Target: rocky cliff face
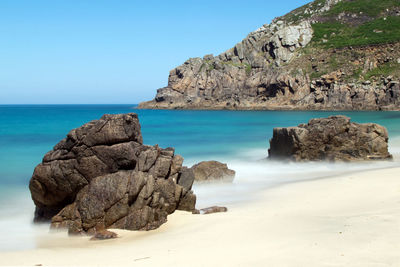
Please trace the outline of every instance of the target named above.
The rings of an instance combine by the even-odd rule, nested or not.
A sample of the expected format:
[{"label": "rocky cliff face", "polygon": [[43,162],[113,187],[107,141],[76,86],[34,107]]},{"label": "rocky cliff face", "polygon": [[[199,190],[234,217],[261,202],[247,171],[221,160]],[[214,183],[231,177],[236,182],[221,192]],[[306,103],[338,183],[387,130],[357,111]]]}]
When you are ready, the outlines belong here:
[{"label": "rocky cliff face", "polygon": [[[382,44],[384,49],[377,48],[378,54],[374,52],[374,46],[369,50],[362,46],[327,47],[325,44],[331,35],[333,39],[340,32],[329,32],[330,36],[322,34],[330,27],[327,23],[336,22],[361,28],[359,24],[380,19],[380,17],[374,18],[363,15],[343,12],[337,15],[328,15],[342,2],[339,0],[317,0],[286,15],[275,19],[269,25],[265,25],[248,35],[244,40],[225,52],[217,56],[207,55],[202,58],[192,58],[170,72],[167,87],[159,89],[154,100],[140,104],[138,108],[197,109],[343,109],[360,109],[375,110],[400,108],[400,89],[397,75],[377,77],[373,81],[365,77],[368,73],[388,63],[400,64],[399,44]],[[391,15],[384,12],[378,16]]]},{"label": "rocky cliff face", "polygon": [[149,146],[143,145],[139,122],[136,114],[105,115],[99,120],[93,121],[73,130],[48,153],[43,157],[43,162],[35,168],[29,187],[36,207],[35,220],[52,220],[52,228],[68,228],[71,234],[85,232],[91,233],[108,228],[116,228],[134,230],[150,230],[158,227],[167,220],[167,216],[177,209],[191,211],[195,209],[196,197],[191,190],[194,179],[193,172],[182,166],[183,158],[174,154],[174,148],[163,149],[156,146]]}]

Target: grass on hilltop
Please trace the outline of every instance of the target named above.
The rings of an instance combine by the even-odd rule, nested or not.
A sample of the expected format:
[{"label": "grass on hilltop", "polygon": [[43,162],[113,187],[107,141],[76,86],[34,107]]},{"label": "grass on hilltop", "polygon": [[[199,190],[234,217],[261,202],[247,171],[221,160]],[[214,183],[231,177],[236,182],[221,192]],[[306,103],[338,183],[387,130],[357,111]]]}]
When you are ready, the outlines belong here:
[{"label": "grass on hilltop", "polygon": [[316,23],[312,25],[314,32],[313,43],[320,46],[326,47],[339,48],[349,46],[359,46],[389,43],[400,41],[400,17],[396,17],[392,17],[382,18],[378,18],[357,27],[353,27],[339,22],[332,22]]},{"label": "grass on hilltop", "polygon": [[393,7],[400,6],[400,0],[354,0],[352,1],[344,1],[340,2],[330,9],[327,13],[327,15],[337,15],[344,12],[348,13],[359,14],[361,12],[371,17],[376,17],[378,16],[387,9],[392,9]]}]

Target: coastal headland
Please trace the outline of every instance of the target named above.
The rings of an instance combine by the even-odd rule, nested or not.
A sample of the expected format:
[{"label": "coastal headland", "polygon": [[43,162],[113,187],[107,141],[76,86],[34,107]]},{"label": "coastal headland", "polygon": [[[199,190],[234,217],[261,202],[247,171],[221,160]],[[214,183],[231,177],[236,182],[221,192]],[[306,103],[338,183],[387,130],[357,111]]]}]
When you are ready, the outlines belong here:
[{"label": "coastal headland", "polygon": [[169,72],[168,85],[158,90],[153,100],[138,104],[141,109],[218,109],[241,110],[400,110],[400,5],[398,1],[388,0],[375,0],[371,1],[361,0],[316,0],[296,9],[289,13],[275,19],[252,32],[240,42],[217,56],[211,54],[200,57],[191,58]]}]

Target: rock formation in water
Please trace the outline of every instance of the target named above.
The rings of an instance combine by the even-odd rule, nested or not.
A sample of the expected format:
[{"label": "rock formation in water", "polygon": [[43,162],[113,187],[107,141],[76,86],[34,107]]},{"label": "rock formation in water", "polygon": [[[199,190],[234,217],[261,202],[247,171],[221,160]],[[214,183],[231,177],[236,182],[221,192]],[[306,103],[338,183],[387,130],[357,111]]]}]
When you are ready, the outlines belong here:
[{"label": "rock formation in water", "polygon": [[313,119],[306,124],[301,124],[297,127],[277,128],[273,129],[273,136],[270,142],[269,159],[288,159],[296,161],[318,161],[322,160],[337,161],[347,161],[368,160],[389,159],[392,157],[388,151],[388,132],[384,127],[377,124],[371,123],[361,124],[350,122],[350,118],[343,116],[332,116],[327,118]]},{"label": "rock formation in water", "polygon": [[36,207],[35,217],[36,221],[51,219],[53,228],[68,228],[71,233],[87,232],[92,233],[109,228],[116,228],[134,230],[148,230],[157,228],[167,220],[167,216],[177,210],[193,211],[195,207],[196,197],[191,190],[194,179],[193,173],[182,167],[183,157],[174,154],[174,148],[163,149],[156,146],[147,146],[143,144],[139,121],[136,114],[105,115],[99,120],[92,121],[72,131],[49,152],[43,157],[43,162],[35,168],[29,187]]},{"label": "rock formation in water", "polygon": [[270,25],[265,25],[250,34],[243,40],[232,48],[217,56],[207,55],[202,58],[192,58],[170,72],[167,86],[158,90],[154,100],[139,104],[139,108],[180,109],[208,109],[325,110],[400,110],[400,35],[397,29],[400,27],[400,5],[393,2],[381,4],[379,0],[367,1],[372,10],[365,12],[359,8],[365,5],[366,0],[317,0],[273,20]]},{"label": "rock formation in water", "polygon": [[199,163],[192,166],[191,169],[193,171],[194,175],[195,181],[201,181],[222,180],[227,180],[231,181],[234,179],[235,175],[235,171],[228,168],[227,164],[222,163],[217,161],[203,161]]}]

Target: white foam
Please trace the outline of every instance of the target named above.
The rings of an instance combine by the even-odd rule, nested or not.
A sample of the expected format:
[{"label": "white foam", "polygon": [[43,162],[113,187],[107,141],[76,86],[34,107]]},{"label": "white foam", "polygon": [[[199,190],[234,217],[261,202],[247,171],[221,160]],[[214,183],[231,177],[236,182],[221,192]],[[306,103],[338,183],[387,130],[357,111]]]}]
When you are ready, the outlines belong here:
[{"label": "white foam", "polygon": [[45,225],[41,224],[33,224],[34,205],[30,197],[30,193],[27,189],[23,189],[10,187],[8,191],[7,196],[3,196],[0,203],[0,234],[2,237],[0,240],[0,251],[10,251],[31,249],[36,247],[36,240],[48,233],[48,224]]},{"label": "white foam", "polygon": [[[396,159],[393,161],[379,161],[351,163],[337,163],[315,162],[300,163],[288,162],[281,162],[266,160],[266,149],[262,155],[258,149],[253,152],[248,150],[244,155],[255,155],[255,157],[247,156],[243,157],[244,160],[227,159],[222,161],[228,164],[228,167],[236,171],[236,176],[233,183],[217,183],[195,184],[194,191],[197,196],[197,204],[198,208],[203,208],[215,205],[232,205],[246,201],[250,201],[256,197],[257,193],[265,189],[283,184],[309,180],[327,178],[343,174],[367,170],[393,167],[400,166],[400,162]],[[255,160],[257,156],[259,160]]]}]

